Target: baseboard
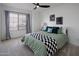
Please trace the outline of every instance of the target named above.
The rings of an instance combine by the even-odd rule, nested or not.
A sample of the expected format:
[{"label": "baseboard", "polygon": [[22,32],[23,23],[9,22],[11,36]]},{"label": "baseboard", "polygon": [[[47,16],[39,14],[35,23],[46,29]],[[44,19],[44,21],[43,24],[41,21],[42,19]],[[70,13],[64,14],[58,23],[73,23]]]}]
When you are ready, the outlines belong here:
[{"label": "baseboard", "polygon": [[77,46],[79,46],[79,43],[78,43],[74,41],[69,41],[70,44]]}]

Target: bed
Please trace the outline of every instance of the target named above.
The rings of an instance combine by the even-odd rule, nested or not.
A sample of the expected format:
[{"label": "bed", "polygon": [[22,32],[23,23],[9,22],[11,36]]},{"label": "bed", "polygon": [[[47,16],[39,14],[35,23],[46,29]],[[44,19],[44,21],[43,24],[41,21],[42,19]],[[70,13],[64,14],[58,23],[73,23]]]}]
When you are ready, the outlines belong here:
[{"label": "bed", "polygon": [[[38,40],[34,37],[29,35],[32,33],[28,33],[30,34],[26,34],[22,39],[22,41],[25,45],[29,46],[34,53],[35,56],[47,56],[47,49],[45,44],[39,40]],[[48,36],[55,39],[57,46],[57,50],[61,49],[68,41],[68,38],[66,34],[62,33],[57,34],[55,33],[50,33],[46,31],[38,31],[40,32],[36,32],[34,33],[39,33],[44,35],[47,36]]]}]

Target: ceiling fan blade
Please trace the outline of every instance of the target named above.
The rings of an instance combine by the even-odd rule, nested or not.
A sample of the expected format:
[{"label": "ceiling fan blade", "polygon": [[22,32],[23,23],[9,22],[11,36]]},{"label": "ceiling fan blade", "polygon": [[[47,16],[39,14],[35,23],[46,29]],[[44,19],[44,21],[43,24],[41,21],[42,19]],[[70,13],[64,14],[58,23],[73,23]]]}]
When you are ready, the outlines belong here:
[{"label": "ceiling fan blade", "polygon": [[36,5],[38,4],[34,3],[32,4]]},{"label": "ceiling fan blade", "polygon": [[39,3],[33,3],[34,5],[38,5],[39,7]]},{"label": "ceiling fan blade", "polygon": [[37,6],[35,6],[34,9],[35,11],[37,8]]},{"label": "ceiling fan blade", "polygon": [[48,5],[39,5],[39,7],[46,8],[51,7]]},{"label": "ceiling fan blade", "polygon": [[41,5],[38,3],[32,3],[35,5],[34,10],[38,8],[38,7],[47,8],[51,6],[49,5]]}]

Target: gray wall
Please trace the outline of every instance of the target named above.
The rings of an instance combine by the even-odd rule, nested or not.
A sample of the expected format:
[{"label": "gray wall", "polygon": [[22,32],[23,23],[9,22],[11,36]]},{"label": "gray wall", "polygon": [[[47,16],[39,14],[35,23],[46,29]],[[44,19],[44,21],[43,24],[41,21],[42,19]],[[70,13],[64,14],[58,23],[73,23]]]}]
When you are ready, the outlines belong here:
[{"label": "gray wall", "polygon": [[[57,16],[55,17],[63,16],[63,24],[64,22],[63,27],[68,27],[69,36],[70,42],[71,43],[79,46],[79,4],[64,4],[61,6],[51,8],[48,10],[42,13],[42,17],[43,15],[42,20],[43,20],[42,23],[46,22],[49,24],[47,25],[53,26],[57,26],[56,23],[56,21],[52,22],[54,21],[50,22],[49,20],[49,16],[52,14],[55,14]],[[59,24],[58,26],[60,26]]]},{"label": "gray wall", "polygon": [[2,10],[1,9],[1,4],[0,6],[0,41],[1,39],[2,34],[1,33],[2,33],[1,30],[1,22],[2,24],[1,19],[1,14]]}]

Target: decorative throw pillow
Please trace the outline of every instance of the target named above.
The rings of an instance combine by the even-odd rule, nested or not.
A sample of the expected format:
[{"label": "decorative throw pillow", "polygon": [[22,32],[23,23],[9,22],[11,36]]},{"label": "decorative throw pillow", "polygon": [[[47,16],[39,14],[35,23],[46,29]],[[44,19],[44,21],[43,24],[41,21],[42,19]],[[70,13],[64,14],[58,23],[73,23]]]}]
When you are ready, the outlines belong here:
[{"label": "decorative throw pillow", "polygon": [[52,28],[48,28],[47,31],[47,32],[52,33]]},{"label": "decorative throw pillow", "polygon": [[52,33],[58,34],[59,27],[53,27]]}]

